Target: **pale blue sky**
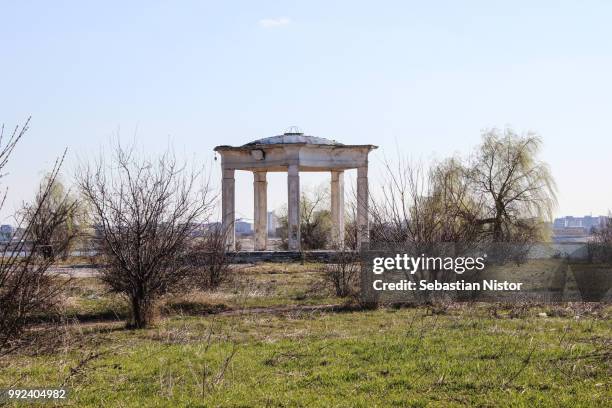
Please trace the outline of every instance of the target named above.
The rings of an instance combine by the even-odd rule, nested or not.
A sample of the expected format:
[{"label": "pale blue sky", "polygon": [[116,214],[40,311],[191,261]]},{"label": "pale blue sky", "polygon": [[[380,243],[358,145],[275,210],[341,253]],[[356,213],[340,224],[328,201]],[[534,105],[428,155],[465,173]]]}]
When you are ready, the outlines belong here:
[{"label": "pale blue sky", "polygon": [[[0,2],[0,121],[12,127],[32,114],[31,130],[16,151],[3,183],[10,188],[3,216],[32,194],[41,175],[66,146],[70,150],[65,172],[68,179],[79,157],[92,157],[116,132],[128,139],[135,133],[146,151],[158,152],[170,141],[179,153],[201,163],[211,162],[215,144],[239,144],[280,133],[290,125],[299,125],[305,132],[351,144],[374,143],[381,147],[372,157],[372,184],[376,182],[381,157],[395,155],[397,146],[411,158],[427,160],[470,151],[479,141],[481,128],[510,125],[519,130],[537,130],[545,140],[543,158],[549,162],[559,187],[559,215],[605,214],[612,206],[612,40],[612,1],[497,2],[313,1],[298,2],[264,1],[85,2],[39,1]],[[252,217],[252,176],[239,174],[237,213]],[[270,177],[270,208],[280,207],[286,200],[285,175]],[[310,185],[326,180],[328,176],[306,175],[303,184]]]}]

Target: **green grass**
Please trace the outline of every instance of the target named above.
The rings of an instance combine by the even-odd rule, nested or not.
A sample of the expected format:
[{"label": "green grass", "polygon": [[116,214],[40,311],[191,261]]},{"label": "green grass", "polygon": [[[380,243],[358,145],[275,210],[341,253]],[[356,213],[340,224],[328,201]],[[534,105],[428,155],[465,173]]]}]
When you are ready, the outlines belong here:
[{"label": "green grass", "polygon": [[[120,322],[82,324],[54,330],[40,347],[27,349],[0,360],[0,388],[10,386],[55,386],[64,383],[72,390],[67,406],[83,407],[166,406],[210,407],[295,406],[388,407],[455,406],[578,407],[604,406],[612,402],[610,348],[612,340],[610,308],[587,305],[567,307],[498,308],[488,305],[454,305],[447,309],[407,308],[387,308],[371,311],[333,312],[306,312],[296,309],[292,312],[203,314],[162,317],[155,327],[144,330],[126,330]],[[276,278],[278,285],[264,296],[252,296],[251,303],[239,302],[240,288],[228,286],[216,297],[223,298],[228,308],[289,304],[340,302],[324,290],[314,293],[308,290],[318,279],[310,266],[293,266],[282,274],[273,273],[273,266],[260,266],[243,272],[262,285]],[[212,301],[211,294],[201,294],[202,298],[191,298],[192,303]],[[295,293],[306,293],[307,299],[295,300]]]},{"label": "green grass", "polygon": [[[232,271],[231,278],[215,291],[196,291],[166,296],[160,303],[159,307],[162,314],[174,315],[178,314],[203,315],[224,310],[243,308],[277,307],[282,306],[340,304],[344,301],[336,298],[330,288],[321,282],[321,264],[277,264],[264,263],[255,265],[235,266]],[[124,319],[128,313],[128,305],[126,300],[120,296],[108,293],[107,289],[95,278],[74,278],[67,291],[65,314],[69,317],[75,317],[82,321],[95,321],[103,319]]]},{"label": "green grass", "polygon": [[[538,318],[535,310],[523,319],[492,318],[480,307],[477,311],[455,310],[446,315],[431,315],[424,309],[387,309],[364,312],[288,315],[255,315],[175,318],[164,320],[155,328],[139,331],[127,331],[116,325],[84,328],[66,349],[34,356],[18,355],[4,361],[0,370],[0,387],[9,386],[18,378],[18,385],[57,385],[65,381],[72,390],[70,406],[423,406],[428,405],[515,406],[602,406],[610,397],[610,361],[596,355],[603,352],[611,337],[609,319]],[[102,353],[87,362],[71,377],[69,372],[92,354]],[[220,368],[235,347],[236,352],[221,377]],[[212,341],[207,341],[212,326]]]}]

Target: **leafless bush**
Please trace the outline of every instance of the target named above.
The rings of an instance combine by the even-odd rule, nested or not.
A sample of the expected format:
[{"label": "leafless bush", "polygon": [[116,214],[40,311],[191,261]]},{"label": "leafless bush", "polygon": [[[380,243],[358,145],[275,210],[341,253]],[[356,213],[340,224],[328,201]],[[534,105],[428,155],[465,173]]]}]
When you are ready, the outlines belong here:
[{"label": "leafless bush", "polygon": [[85,165],[80,171],[78,182],[81,191],[92,209],[92,219],[99,235],[96,241],[105,266],[101,269],[101,278],[113,291],[124,294],[129,300],[131,309],[130,327],[145,328],[152,320],[156,300],[164,294],[180,288],[190,273],[190,265],[185,262],[194,232],[202,218],[212,207],[207,184],[199,185],[202,174],[178,165],[172,153],[168,151],[155,159],[138,158],[132,148],[126,148],[117,143],[109,164],[102,157],[93,165]]},{"label": "leafless bush", "polygon": [[359,285],[359,277],[361,265],[358,253],[354,251],[339,251],[334,254],[334,257],[329,264],[325,265],[324,278],[333,285],[336,296],[343,297],[351,296],[355,294]]},{"label": "leafless bush", "polygon": [[[63,226],[76,205],[64,196],[57,199],[57,206],[49,209],[48,204],[58,173],[63,161],[63,157],[56,161],[46,183],[42,185],[34,203],[25,206],[17,230],[24,230],[21,236],[13,235],[8,243],[4,244],[0,256],[0,353],[6,353],[18,345],[18,340],[29,320],[39,313],[48,311],[53,306],[65,280],[58,279],[48,271],[55,259],[55,254],[61,253],[68,248],[75,235],[70,234],[58,234],[57,231]],[[4,167],[15,146],[28,129],[29,119],[24,126],[13,131],[7,142],[0,150],[0,172]],[[0,145],[3,141],[4,127],[0,131]],[[42,235],[34,231],[45,231]]]},{"label": "leafless bush", "polygon": [[[345,224],[345,249],[336,251],[329,263],[325,265],[324,274],[325,281],[333,285],[336,296],[343,297],[352,296],[356,295],[359,287],[359,280],[361,264],[359,254],[356,250],[357,246],[357,231],[355,217],[350,217],[349,213],[349,219],[347,224]],[[348,208],[355,209],[353,205]]]},{"label": "leafless bush", "polygon": [[359,229],[357,223],[357,206],[356,191],[353,190],[349,195],[349,198],[345,204],[346,209],[345,214],[344,243],[344,248],[347,250],[358,250],[358,235]]},{"label": "leafless bush", "polygon": [[612,263],[612,216],[610,216],[605,220],[604,224],[594,230],[594,240],[588,244],[587,250],[590,261],[608,263]]},{"label": "leafless bush", "polygon": [[228,277],[230,270],[230,259],[227,252],[227,230],[220,225],[208,229],[198,241],[195,245],[191,255],[189,261],[193,266],[193,275],[196,285],[203,289],[215,289]]}]

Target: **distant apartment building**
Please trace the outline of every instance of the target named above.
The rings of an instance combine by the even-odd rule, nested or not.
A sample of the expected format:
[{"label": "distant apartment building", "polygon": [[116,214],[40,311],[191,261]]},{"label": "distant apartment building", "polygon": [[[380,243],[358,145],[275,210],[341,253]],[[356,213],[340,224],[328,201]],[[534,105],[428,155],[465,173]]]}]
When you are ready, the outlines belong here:
[{"label": "distant apartment building", "polygon": [[589,233],[593,228],[597,228],[603,226],[608,217],[604,216],[592,216],[588,215],[583,217],[578,217],[568,216],[560,218],[556,218],[554,221],[553,228],[584,228],[589,230]]},{"label": "distant apartment building", "polygon": [[553,240],[556,242],[586,242],[590,240],[595,229],[603,226],[608,218],[607,216],[588,216],[581,217],[567,216],[555,219],[553,225]]},{"label": "distant apartment building", "polygon": [[5,242],[10,241],[13,237],[15,232],[15,228],[11,225],[6,224],[4,225],[0,225],[0,241],[4,241]]},{"label": "distant apartment building", "polygon": [[235,231],[236,235],[243,236],[245,236],[252,235],[253,231],[252,229],[253,227],[252,221],[251,223],[249,219],[240,218],[235,220]]}]

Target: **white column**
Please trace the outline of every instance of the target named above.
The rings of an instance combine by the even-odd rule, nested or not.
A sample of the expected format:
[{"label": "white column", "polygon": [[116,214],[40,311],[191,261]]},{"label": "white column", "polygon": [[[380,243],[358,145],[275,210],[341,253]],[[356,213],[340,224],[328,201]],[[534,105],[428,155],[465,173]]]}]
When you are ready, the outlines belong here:
[{"label": "white column", "polygon": [[222,227],[227,235],[227,248],[230,252],[235,250],[235,188],[234,169],[223,169],[222,190]]},{"label": "white column", "polygon": [[299,251],[300,249],[300,194],[299,171],[298,165],[288,165],[288,250]]},{"label": "white column", "polygon": [[266,250],[267,244],[267,190],[266,171],[254,171],[254,226],[255,230],[254,235],[254,249],[257,251],[261,251]]},{"label": "white column", "polygon": [[368,249],[369,245],[369,228],[368,205],[368,166],[358,168],[357,187],[357,243],[359,249]]},{"label": "white column", "polygon": [[341,249],[344,247],[344,232],[345,228],[344,217],[344,171],[331,171],[331,206],[332,228],[332,244],[334,248]]}]

